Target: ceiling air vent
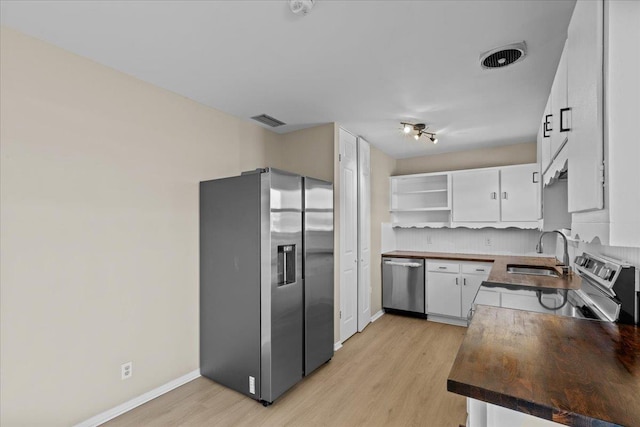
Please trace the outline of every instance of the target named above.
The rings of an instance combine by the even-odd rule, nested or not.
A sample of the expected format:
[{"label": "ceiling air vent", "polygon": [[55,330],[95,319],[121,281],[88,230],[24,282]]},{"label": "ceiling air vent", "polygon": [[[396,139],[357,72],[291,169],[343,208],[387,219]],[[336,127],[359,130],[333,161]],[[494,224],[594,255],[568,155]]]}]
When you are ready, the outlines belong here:
[{"label": "ceiling air vent", "polygon": [[259,122],[269,126],[272,127],[278,127],[284,125],[285,125],[285,123],[268,115],[264,114],[259,115],[251,117],[253,119]]},{"label": "ceiling air vent", "polygon": [[482,68],[487,69],[501,68],[522,60],[526,55],[526,44],[523,40],[523,42],[516,43],[496,48],[484,53],[480,56],[480,60]]}]

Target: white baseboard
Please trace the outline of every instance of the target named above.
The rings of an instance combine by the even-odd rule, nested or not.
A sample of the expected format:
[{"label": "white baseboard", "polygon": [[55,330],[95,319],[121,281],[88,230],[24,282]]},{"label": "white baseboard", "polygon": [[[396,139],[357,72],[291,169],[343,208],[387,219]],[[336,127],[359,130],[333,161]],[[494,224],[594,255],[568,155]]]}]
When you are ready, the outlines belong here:
[{"label": "white baseboard", "polygon": [[384,309],[383,311],[382,309],[376,313],[371,317],[371,321],[372,323],[379,319],[384,313]]},{"label": "white baseboard", "polygon": [[199,368],[154,389],[117,406],[99,414],[76,425],[75,427],[91,427],[98,426],[112,419],[168,392],[193,380],[201,376]]},{"label": "white baseboard", "polygon": [[334,352],[337,351],[343,347],[342,344],[343,343],[339,341],[335,343],[334,344]]}]

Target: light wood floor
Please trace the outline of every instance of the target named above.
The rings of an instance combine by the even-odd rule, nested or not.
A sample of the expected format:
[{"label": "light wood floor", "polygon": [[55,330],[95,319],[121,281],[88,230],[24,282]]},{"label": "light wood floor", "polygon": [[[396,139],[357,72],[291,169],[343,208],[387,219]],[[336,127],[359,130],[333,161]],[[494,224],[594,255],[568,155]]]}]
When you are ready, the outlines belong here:
[{"label": "light wood floor", "polygon": [[366,426],[410,426],[457,427],[466,421],[465,398],[446,391],[446,380],[466,328],[428,322],[424,320],[386,314],[360,333],[347,340],[331,361],[303,380],[268,408],[245,396],[225,388],[204,377],[199,378],[121,416],[109,422],[106,426]]}]

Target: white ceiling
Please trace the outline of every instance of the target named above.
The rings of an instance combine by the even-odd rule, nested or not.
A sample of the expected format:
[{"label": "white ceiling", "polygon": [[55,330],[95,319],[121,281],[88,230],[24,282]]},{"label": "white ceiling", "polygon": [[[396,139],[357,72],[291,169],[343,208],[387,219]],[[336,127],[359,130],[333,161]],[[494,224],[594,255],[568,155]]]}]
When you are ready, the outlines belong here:
[{"label": "white ceiling", "polygon": [[[574,1],[517,0],[491,1],[341,1],[319,0],[307,16],[292,15],[285,0],[263,1],[57,1],[1,1],[1,23],[136,77],[244,119],[264,112],[287,123],[275,131],[284,132],[334,121],[396,158],[401,158],[474,148],[534,141],[563,45]],[[478,55],[495,47],[525,39],[528,45],[528,58],[505,69],[481,70]],[[419,142],[402,134],[399,121],[424,122],[438,134],[439,144],[433,145],[425,137]]]}]

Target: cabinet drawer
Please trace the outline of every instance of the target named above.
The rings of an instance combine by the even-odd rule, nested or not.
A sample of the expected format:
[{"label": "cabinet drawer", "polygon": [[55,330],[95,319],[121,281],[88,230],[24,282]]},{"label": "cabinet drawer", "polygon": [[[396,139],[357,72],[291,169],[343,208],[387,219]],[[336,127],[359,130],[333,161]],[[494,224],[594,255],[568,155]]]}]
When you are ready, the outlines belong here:
[{"label": "cabinet drawer", "polygon": [[462,273],[471,274],[487,275],[488,276],[493,264],[491,263],[461,263]]},{"label": "cabinet drawer", "polygon": [[452,262],[428,261],[427,264],[427,271],[438,272],[459,273],[460,269],[460,264],[456,262]]}]

